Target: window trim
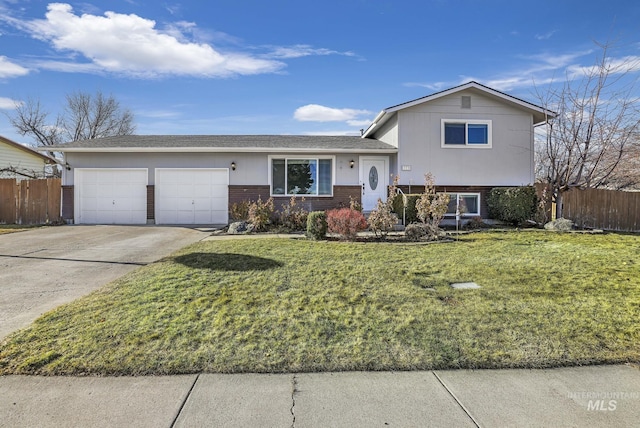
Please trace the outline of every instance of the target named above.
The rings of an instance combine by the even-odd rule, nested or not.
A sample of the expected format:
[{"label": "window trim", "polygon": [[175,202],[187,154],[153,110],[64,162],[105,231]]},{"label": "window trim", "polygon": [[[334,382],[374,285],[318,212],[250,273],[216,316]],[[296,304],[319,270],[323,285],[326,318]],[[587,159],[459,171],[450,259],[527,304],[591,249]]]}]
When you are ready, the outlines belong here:
[{"label": "window trim", "polygon": [[[478,212],[471,213],[469,212],[460,213],[460,217],[470,217],[481,216],[481,193],[477,192],[442,192],[450,196],[456,194],[458,199],[456,203],[459,204],[459,196],[473,196],[477,197],[477,204]],[[445,213],[445,217],[456,217],[456,213]]]},{"label": "window trim", "polygon": [[[469,148],[488,149],[492,148],[492,120],[461,119],[441,119],[441,148]],[[445,124],[465,124],[465,144],[445,144]],[[468,125],[487,125],[487,144],[468,144]]]},{"label": "window trim", "polygon": [[[335,184],[336,172],[336,156],[330,155],[324,155],[308,156],[300,155],[296,156],[278,155],[268,155],[268,180],[270,191],[270,196],[277,197],[289,197],[296,196],[308,198],[308,197],[319,198],[324,198],[333,197],[333,192]],[[288,160],[316,160],[319,167],[319,160],[328,159],[332,160],[331,167],[331,190],[330,194],[293,194],[287,193],[286,178],[285,179],[285,193],[281,194],[273,194],[273,160],[280,160],[284,159],[286,165]]]}]

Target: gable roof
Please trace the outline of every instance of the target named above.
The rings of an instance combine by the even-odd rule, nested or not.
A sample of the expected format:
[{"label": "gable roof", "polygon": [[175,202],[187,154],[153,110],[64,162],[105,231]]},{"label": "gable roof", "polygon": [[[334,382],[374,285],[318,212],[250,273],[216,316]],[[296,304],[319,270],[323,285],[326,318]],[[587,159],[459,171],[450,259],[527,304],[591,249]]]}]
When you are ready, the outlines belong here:
[{"label": "gable roof", "polygon": [[356,153],[364,152],[381,153],[396,153],[398,148],[374,139],[363,140],[358,136],[306,136],[284,135],[126,135],[71,142],[53,146],[41,147],[37,150],[43,150],[65,152],[227,152],[246,152],[251,153],[284,152],[323,152]]},{"label": "gable roof", "polygon": [[491,88],[474,81],[467,83],[423,97],[403,103],[386,108],[379,113],[367,130],[363,133],[362,138],[366,138],[377,128],[388,120],[398,111],[431,101],[465,90],[469,90],[477,91],[490,96],[501,100],[525,110],[529,111],[533,116],[535,126],[545,123],[548,119],[556,116],[556,113],[534,104]]},{"label": "gable roof", "polygon": [[40,159],[44,161],[45,163],[52,164],[56,163],[56,161],[50,157],[31,148],[18,143],[11,140],[5,137],[0,136],[0,144],[4,144],[22,151],[27,154]]}]

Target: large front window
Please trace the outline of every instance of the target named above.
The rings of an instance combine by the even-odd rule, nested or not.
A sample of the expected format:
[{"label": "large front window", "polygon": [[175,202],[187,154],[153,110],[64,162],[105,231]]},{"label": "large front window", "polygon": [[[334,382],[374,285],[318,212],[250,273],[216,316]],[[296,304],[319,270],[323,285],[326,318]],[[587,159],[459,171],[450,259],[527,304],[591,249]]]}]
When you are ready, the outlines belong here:
[{"label": "large front window", "polygon": [[332,181],[333,171],[331,158],[273,158],[271,161],[271,194],[276,195],[332,195]]},{"label": "large front window", "polygon": [[491,147],[492,142],[491,121],[480,121],[448,120],[443,118],[441,132],[442,136],[441,147],[463,147],[467,146],[480,147]]}]

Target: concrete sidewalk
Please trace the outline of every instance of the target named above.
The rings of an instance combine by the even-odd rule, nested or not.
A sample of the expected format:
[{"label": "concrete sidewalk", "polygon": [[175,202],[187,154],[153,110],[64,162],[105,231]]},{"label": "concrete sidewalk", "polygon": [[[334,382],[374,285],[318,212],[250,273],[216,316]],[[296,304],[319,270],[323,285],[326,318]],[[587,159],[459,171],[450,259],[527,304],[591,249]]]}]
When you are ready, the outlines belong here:
[{"label": "concrete sidewalk", "polygon": [[268,375],[248,374],[234,375],[212,374],[154,377],[47,377],[13,376],[0,377],[0,427],[73,427],[77,426],[106,427],[202,427],[362,427],[389,426],[412,427],[433,426],[452,427],[552,426],[557,427],[574,426],[631,427],[640,424],[640,369],[629,366],[595,366],[590,367],[537,370],[466,370],[411,372],[354,372]]}]

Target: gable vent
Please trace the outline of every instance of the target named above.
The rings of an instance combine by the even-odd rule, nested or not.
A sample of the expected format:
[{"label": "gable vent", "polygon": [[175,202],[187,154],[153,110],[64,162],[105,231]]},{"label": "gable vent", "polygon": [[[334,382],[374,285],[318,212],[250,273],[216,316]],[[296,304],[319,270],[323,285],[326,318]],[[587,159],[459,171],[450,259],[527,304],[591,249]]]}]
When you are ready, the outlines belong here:
[{"label": "gable vent", "polygon": [[471,97],[469,96],[462,96],[461,99],[461,108],[466,109],[470,109],[471,107]]}]

